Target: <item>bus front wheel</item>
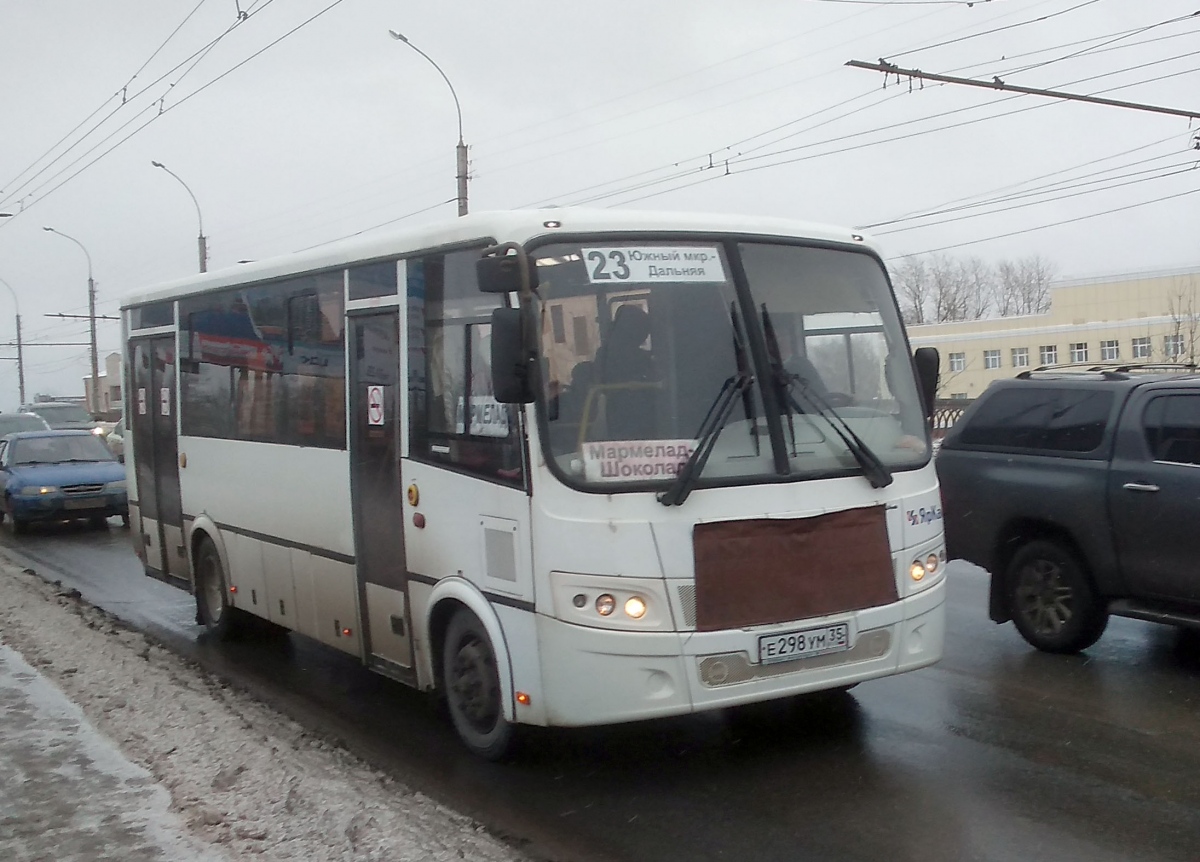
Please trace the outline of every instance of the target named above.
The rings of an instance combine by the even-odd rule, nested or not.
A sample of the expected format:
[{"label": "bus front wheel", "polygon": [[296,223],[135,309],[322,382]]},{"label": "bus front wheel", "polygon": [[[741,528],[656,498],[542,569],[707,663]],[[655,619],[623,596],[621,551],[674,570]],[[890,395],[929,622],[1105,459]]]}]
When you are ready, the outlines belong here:
[{"label": "bus front wheel", "polygon": [[200,539],[195,558],[195,591],[198,612],[197,619],[215,639],[223,641],[230,640],[237,636],[242,628],[244,613],[230,604],[227,579],[222,566],[218,550],[212,540],[206,536]]},{"label": "bus front wheel", "polygon": [[447,708],[458,735],[472,752],[488,760],[500,760],[510,751],[514,736],[514,726],[504,716],[502,692],[494,649],[483,625],[475,615],[466,609],[458,609],[447,627],[443,648],[443,684]]}]

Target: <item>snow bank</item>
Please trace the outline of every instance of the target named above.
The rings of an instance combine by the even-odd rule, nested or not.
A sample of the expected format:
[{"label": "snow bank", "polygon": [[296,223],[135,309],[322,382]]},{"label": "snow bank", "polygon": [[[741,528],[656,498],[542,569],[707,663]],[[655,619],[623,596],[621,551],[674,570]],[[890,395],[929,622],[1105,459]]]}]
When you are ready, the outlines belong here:
[{"label": "snow bank", "polygon": [[195,838],[224,851],[231,859],[298,860],[491,860],[517,862],[525,857],[492,837],[477,824],[384,775],[343,750],[312,736],[296,724],[245,694],[231,688],[98,609],[81,602],[75,591],[64,591],[6,562],[0,562],[0,639],[57,686],[132,762],[145,768],[170,793],[171,805]]}]

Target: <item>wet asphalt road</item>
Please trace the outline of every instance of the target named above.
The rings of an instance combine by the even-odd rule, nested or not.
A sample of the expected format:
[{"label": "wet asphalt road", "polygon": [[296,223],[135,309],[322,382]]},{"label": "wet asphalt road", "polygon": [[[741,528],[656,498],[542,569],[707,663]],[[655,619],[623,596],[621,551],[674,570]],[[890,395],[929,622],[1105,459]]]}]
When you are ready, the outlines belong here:
[{"label": "wet asphalt road", "polygon": [[1055,657],[1034,652],[1008,627],[986,620],[986,575],[968,567],[951,566],[946,657],[938,666],[905,676],[863,684],[845,696],[818,696],[766,707],[584,731],[540,731],[530,736],[521,760],[503,765],[481,763],[464,754],[429,698],[363,670],[354,660],[292,635],[218,647],[198,638],[190,596],[143,577],[116,520],[108,532],[65,526],[18,537],[0,528],[0,542],[12,558],[81,590],[86,598],[164,641],[417,788],[478,819],[537,859],[677,862],[705,860],[1095,860],[1200,860],[1200,638],[1140,622],[1114,619],[1100,642],[1083,657]]}]

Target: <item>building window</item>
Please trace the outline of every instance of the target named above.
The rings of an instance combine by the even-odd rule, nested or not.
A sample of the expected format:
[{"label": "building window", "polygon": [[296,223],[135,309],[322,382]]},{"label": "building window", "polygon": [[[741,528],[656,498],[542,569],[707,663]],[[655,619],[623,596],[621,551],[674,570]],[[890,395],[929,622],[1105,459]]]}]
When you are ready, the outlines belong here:
[{"label": "building window", "polygon": [[566,343],[566,336],[563,309],[561,305],[552,305],[550,308],[553,337],[556,343]]},{"label": "building window", "polygon": [[1016,368],[1024,368],[1029,366],[1029,348],[1012,348],[1011,355],[1012,366]]},{"label": "building window", "polygon": [[1070,343],[1069,348],[1071,362],[1088,362],[1088,344],[1085,342]]},{"label": "building window", "polygon": [[1052,365],[1058,362],[1057,345],[1039,346],[1039,365]]},{"label": "building window", "polygon": [[1164,337],[1164,353],[1166,357],[1174,359],[1183,356],[1183,336],[1180,334],[1169,335]]},{"label": "building window", "polygon": [[589,330],[586,316],[573,316],[574,348],[576,355],[588,357],[593,353],[590,345]]},{"label": "building window", "polygon": [[1150,337],[1136,337],[1132,339],[1132,358],[1150,358],[1152,350]]},{"label": "building window", "polygon": [[997,369],[1001,367],[1001,353],[999,349],[984,350],[984,365],[985,369]]},{"label": "building window", "polygon": [[1119,340],[1102,340],[1100,343],[1100,359],[1103,361],[1111,361],[1120,359]]},{"label": "building window", "polygon": [[965,353],[961,352],[949,353],[949,370],[952,372],[960,372],[965,371],[966,365]]}]

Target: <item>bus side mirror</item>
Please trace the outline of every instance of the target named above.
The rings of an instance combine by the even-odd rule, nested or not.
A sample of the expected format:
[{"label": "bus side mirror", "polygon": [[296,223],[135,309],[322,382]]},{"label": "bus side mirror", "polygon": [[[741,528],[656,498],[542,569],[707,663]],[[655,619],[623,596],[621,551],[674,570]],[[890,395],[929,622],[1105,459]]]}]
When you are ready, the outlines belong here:
[{"label": "bus side mirror", "polygon": [[487,254],[476,261],[476,272],[479,289],[482,293],[503,294],[514,292],[524,294],[527,289],[532,290],[536,285],[536,272],[531,266],[529,276],[531,283],[527,286],[523,285],[521,254]]},{"label": "bus side mirror", "polygon": [[492,311],[491,326],[491,366],[493,397],[499,402],[505,404],[524,404],[534,401],[531,374],[533,366],[531,353],[525,346],[522,309],[517,308],[499,308]]},{"label": "bus side mirror", "polygon": [[914,360],[920,392],[926,418],[932,418],[934,410],[939,374],[940,359],[938,349],[931,347],[921,347],[914,352]]}]

